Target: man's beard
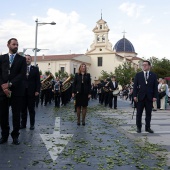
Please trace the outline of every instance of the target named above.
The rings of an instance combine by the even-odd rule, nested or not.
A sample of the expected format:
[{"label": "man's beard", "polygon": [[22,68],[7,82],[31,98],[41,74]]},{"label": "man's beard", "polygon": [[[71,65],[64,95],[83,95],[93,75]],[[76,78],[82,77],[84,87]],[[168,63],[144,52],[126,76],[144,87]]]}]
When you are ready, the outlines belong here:
[{"label": "man's beard", "polygon": [[18,49],[19,48],[13,48],[15,49],[11,49],[11,50],[14,54],[17,53]]}]

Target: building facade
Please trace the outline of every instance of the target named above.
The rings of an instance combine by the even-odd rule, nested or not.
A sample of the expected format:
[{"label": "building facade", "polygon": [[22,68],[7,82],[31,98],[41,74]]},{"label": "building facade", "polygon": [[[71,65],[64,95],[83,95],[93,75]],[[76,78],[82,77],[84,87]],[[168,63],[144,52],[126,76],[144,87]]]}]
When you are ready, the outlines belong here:
[{"label": "building facade", "polygon": [[94,39],[92,44],[91,45],[89,50],[87,50],[85,54],[75,54],[61,55],[37,56],[37,63],[39,67],[43,74],[45,71],[49,71],[54,74],[60,70],[69,74],[75,74],[78,70],[79,65],[82,63],[86,63],[87,65],[88,71],[91,75],[92,82],[96,80],[98,80],[101,75],[102,70],[107,71],[108,73],[112,72],[114,73],[116,67],[117,67],[125,62],[129,62],[133,65],[132,66],[136,68],[140,67],[140,63],[142,60],[141,58],[137,57],[137,53],[136,53],[133,45],[129,40],[125,38],[125,34],[116,44],[113,48],[112,45],[109,40],[109,32],[110,30],[108,26],[106,21],[105,21],[101,18],[96,24],[95,28],[93,29],[94,35]]}]

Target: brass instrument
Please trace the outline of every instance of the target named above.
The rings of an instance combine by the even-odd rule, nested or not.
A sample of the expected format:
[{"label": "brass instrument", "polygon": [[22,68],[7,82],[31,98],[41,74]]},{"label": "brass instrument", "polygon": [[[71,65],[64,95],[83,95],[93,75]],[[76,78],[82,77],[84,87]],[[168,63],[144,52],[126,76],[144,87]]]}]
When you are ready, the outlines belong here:
[{"label": "brass instrument", "polygon": [[42,81],[41,84],[41,90],[43,90],[47,89],[51,86],[51,82],[50,81],[55,78],[54,77],[52,74],[53,73],[50,73],[47,78]]},{"label": "brass instrument", "polygon": [[109,83],[109,80],[107,83],[103,88],[103,89],[105,92],[109,92],[109,89],[107,87]]},{"label": "brass instrument", "polygon": [[71,87],[71,83],[70,82],[72,78],[70,75],[66,80],[62,83],[61,92],[63,92],[70,88]]}]

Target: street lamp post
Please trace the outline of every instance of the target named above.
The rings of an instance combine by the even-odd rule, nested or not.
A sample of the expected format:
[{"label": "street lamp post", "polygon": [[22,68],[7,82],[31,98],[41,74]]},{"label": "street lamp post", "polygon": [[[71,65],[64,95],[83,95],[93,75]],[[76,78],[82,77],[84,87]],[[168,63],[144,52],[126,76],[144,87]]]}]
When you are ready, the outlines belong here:
[{"label": "street lamp post", "polygon": [[38,29],[38,25],[44,25],[48,24],[52,25],[56,25],[56,23],[54,22],[48,23],[42,22],[38,22],[38,20],[37,18],[35,22],[36,22],[35,38],[35,43],[34,56],[34,64],[36,67],[37,53],[38,49],[37,47],[37,43]]}]

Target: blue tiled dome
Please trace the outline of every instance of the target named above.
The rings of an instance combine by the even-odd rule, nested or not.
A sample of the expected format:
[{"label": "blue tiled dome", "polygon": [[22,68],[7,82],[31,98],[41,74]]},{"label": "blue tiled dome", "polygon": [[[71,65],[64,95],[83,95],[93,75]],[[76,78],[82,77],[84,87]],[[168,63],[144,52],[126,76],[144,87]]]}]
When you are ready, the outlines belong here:
[{"label": "blue tiled dome", "polygon": [[115,45],[113,49],[114,50],[117,52],[125,52],[123,51],[128,52],[135,52],[135,50],[133,44],[128,40],[129,39],[123,38],[119,40]]}]

